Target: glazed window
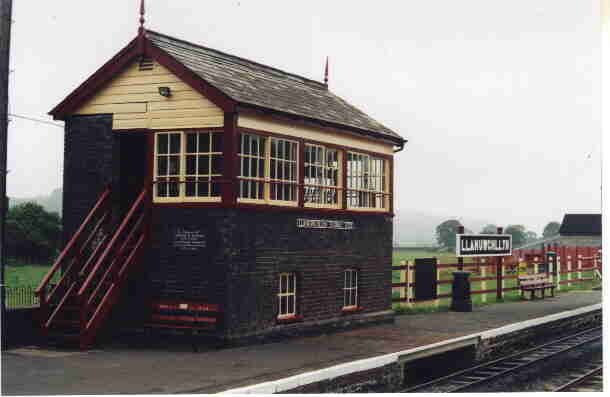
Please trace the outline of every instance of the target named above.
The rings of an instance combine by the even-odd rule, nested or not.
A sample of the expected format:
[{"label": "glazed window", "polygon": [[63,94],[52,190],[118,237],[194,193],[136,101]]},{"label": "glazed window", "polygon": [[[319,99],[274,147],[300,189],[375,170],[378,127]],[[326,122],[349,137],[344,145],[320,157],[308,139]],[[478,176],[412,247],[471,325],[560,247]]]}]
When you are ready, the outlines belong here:
[{"label": "glazed window", "polygon": [[274,202],[274,204],[297,205],[298,191],[298,143],[293,141],[275,138],[268,138],[252,134],[240,134],[239,159],[240,168],[239,183],[239,199],[243,202]]},{"label": "glazed window", "polygon": [[155,136],[156,140],[155,147],[155,198],[180,198],[180,178],[182,169],[181,164],[182,140],[182,132],[174,133],[157,133]]},{"label": "glazed window", "polygon": [[282,139],[272,138],[270,140],[270,200],[275,201],[289,201],[296,202],[297,198],[298,177],[297,174],[297,143],[292,141]]},{"label": "glazed window", "polygon": [[389,196],[388,192],[389,188],[386,168],[388,164],[386,160],[360,153],[348,152],[347,167],[347,206],[351,209],[361,209],[384,210],[388,210]]},{"label": "glazed window", "polygon": [[186,133],[186,150],[185,157],[186,161],[185,184],[185,193],[186,197],[220,197],[221,192],[219,180],[222,176],[222,135],[217,133],[208,132]]},{"label": "glazed window", "polygon": [[155,134],[155,145],[154,196],[156,202],[211,201],[220,201],[220,179],[222,175],[222,132],[197,131],[195,132],[161,132]]},{"label": "glazed window", "polygon": [[278,317],[279,319],[296,316],[296,277],[295,273],[281,273],[279,277],[278,307]]},{"label": "glazed window", "polygon": [[266,138],[252,134],[241,134],[239,150],[238,154],[240,167],[239,186],[239,197],[243,199],[262,200],[265,198],[265,176]]},{"label": "glazed window", "polygon": [[352,269],[348,269],[344,271],[344,285],[343,289],[344,297],[344,303],[343,308],[345,309],[356,308],[358,305],[358,274],[357,270]]},{"label": "glazed window", "polygon": [[339,185],[340,178],[339,171],[340,160],[338,151],[321,145],[306,144],[304,150],[304,201],[306,206],[315,207],[324,207],[337,208],[340,202]]}]

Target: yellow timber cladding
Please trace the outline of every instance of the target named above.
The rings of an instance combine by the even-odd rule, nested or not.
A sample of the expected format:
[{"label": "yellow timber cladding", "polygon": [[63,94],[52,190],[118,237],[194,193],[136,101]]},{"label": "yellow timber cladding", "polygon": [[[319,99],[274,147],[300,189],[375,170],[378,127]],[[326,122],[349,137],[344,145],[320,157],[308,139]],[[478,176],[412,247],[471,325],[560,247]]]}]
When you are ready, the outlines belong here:
[{"label": "yellow timber cladding", "polygon": [[255,116],[245,115],[239,115],[238,122],[238,126],[285,135],[289,137],[301,138],[318,142],[322,144],[326,143],[358,150],[362,150],[389,155],[393,155],[393,145],[381,143],[370,139],[361,139],[357,137],[352,137],[329,133],[317,128],[286,123]]},{"label": "yellow timber cladding", "polygon": [[[222,110],[182,81],[167,69],[155,61],[151,70],[140,70],[140,62],[135,62],[131,66],[121,73],[100,91],[75,113],[80,115],[113,113],[113,130],[137,129],[139,128],[160,130],[165,129],[188,128],[222,127],[224,122]],[[167,98],[160,95],[158,91],[159,87],[169,87],[171,91],[171,96]]]},{"label": "yellow timber cladding", "polygon": [[[182,81],[176,75],[155,61],[152,70],[140,70],[140,62],[135,62],[111,81],[74,113],[79,115],[102,114],[113,114],[113,130],[146,129],[159,130],[222,127],[224,123],[223,110]],[[287,123],[261,117],[246,115],[240,115],[238,119],[239,126],[325,143],[389,155],[393,155],[393,146],[368,139],[332,134],[318,128]],[[159,95],[159,87],[169,87],[172,95],[168,98]]]}]

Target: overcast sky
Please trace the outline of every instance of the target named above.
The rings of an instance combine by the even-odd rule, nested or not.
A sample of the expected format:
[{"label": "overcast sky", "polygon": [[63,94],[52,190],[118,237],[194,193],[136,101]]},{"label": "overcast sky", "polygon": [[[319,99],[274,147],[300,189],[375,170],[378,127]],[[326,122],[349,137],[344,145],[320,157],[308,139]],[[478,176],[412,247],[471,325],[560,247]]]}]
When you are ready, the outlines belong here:
[{"label": "overcast sky", "polygon": [[[599,0],[469,0],[367,1],[147,0],[147,27],[321,81],[325,56],[331,57],[330,88],[335,92],[409,140],[407,148],[396,157],[397,208],[448,216],[474,217],[501,223],[523,223],[539,232],[548,220],[559,220],[567,211],[599,211],[601,178],[600,45]],[[136,35],[138,0],[56,0],[50,1],[14,0],[10,113],[50,120],[47,112]],[[62,184],[63,129],[14,118],[10,125],[8,195],[21,197],[46,194]]]}]

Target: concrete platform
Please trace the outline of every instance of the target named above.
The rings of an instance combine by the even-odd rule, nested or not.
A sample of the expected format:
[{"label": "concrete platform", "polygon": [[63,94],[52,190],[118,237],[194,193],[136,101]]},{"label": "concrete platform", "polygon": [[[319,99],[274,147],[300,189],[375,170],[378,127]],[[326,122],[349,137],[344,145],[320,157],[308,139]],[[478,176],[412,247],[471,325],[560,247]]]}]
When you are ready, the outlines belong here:
[{"label": "concrete platform", "polygon": [[471,313],[446,312],[397,316],[395,324],[373,326],[321,336],[298,338],[276,343],[192,353],[187,345],[182,348],[107,348],[103,350],[84,352],[51,351],[34,348],[10,350],[2,353],[2,393],[11,395],[54,394],[100,394],[135,393],[139,394],[189,392],[194,393],[213,393],[282,378],[356,360],[392,353],[492,329],[514,323],[595,304],[601,302],[602,296],[600,291],[574,291],[543,300],[514,302],[478,307]]}]

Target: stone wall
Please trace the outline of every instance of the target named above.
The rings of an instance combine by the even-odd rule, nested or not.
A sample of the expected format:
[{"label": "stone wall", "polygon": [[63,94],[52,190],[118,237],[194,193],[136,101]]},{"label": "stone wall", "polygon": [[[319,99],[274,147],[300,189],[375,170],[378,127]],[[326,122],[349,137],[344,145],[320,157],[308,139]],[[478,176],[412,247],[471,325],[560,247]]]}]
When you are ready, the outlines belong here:
[{"label": "stone wall", "polygon": [[65,127],[63,188],[63,208],[62,212],[63,228],[63,242],[67,243],[97,200],[104,188],[113,181],[113,176],[118,171],[113,169],[117,165],[113,161],[117,149],[116,138],[112,132],[112,115],[96,115],[94,116],[76,116],[66,119]]},{"label": "stone wall", "polygon": [[[373,313],[379,313],[385,322],[392,319],[387,312],[391,307],[391,249],[392,224],[390,216],[357,214],[314,216],[298,211],[283,211],[209,208],[181,206],[155,206],[152,213],[153,230],[151,245],[145,266],[152,296],[195,300],[221,304],[224,310],[225,336],[230,339],[248,338],[271,333],[297,333],[306,328],[326,328],[336,326],[348,326],[373,321]],[[295,272],[297,277],[297,312],[300,322],[280,325],[277,320],[277,296],[280,272]],[[359,304],[361,310],[353,314],[343,314],[343,270],[353,267],[359,271]],[[296,223],[298,218],[339,220],[354,222],[354,230],[298,228]],[[181,230],[196,236],[200,241],[186,249],[176,242]]]}]

